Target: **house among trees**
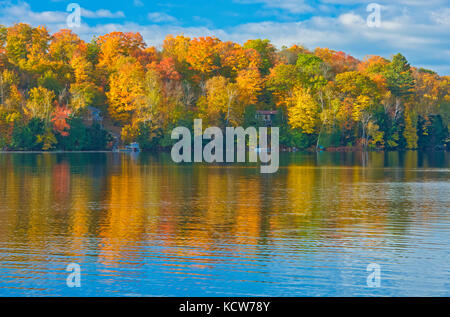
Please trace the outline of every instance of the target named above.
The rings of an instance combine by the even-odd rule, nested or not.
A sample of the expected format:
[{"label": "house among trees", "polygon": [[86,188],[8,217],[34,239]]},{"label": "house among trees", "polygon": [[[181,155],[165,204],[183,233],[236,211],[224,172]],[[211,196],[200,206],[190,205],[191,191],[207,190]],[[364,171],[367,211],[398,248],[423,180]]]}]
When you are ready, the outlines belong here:
[{"label": "house among trees", "polygon": [[92,125],[92,124],[96,123],[100,124],[101,127],[103,119],[103,118],[101,115],[101,111],[97,108],[90,106],[87,107],[87,112],[86,121]]},{"label": "house among trees", "polygon": [[260,110],[256,111],[256,119],[261,121],[264,122],[265,125],[268,126],[272,125],[272,123],[274,116],[279,112],[276,110]]}]

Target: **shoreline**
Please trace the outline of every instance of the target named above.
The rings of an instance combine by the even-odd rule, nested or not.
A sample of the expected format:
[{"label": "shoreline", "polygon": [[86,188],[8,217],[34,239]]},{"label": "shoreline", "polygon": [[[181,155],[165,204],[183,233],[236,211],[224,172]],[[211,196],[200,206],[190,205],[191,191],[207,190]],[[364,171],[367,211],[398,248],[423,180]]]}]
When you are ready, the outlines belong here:
[{"label": "shoreline", "polygon": [[95,150],[93,151],[0,151],[0,154],[14,153],[27,154],[42,154],[46,153],[51,154],[70,153],[114,153],[111,149],[110,151],[106,150]]},{"label": "shoreline", "polygon": [[[280,149],[280,153],[314,153],[327,152],[332,153],[355,152],[405,152],[409,151],[428,152],[447,152],[448,149],[408,149],[397,149],[393,150],[381,149],[372,149],[350,148],[334,148],[318,150],[308,149]],[[129,153],[127,152],[116,152],[112,150],[103,150],[81,151],[16,151],[8,151],[0,150],[0,154],[9,154],[7,153],[16,154],[51,154],[74,153]],[[157,151],[142,151],[136,153],[170,153],[170,150],[159,150]]]}]

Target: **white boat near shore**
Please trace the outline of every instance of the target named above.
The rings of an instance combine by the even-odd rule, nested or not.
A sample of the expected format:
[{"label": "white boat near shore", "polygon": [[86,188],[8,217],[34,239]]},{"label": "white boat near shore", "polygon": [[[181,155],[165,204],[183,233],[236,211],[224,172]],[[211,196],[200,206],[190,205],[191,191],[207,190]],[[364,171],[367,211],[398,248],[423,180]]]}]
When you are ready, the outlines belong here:
[{"label": "white boat near shore", "polygon": [[112,151],[115,152],[134,152],[134,153],[142,151],[140,149],[139,143],[134,142],[129,145],[126,145],[125,148],[117,148]]}]

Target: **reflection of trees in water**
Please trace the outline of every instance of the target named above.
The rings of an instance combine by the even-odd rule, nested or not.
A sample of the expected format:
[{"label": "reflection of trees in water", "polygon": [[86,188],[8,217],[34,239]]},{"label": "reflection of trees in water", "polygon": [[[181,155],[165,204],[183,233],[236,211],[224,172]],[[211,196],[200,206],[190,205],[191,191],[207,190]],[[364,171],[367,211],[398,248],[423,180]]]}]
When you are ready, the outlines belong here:
[{"label": "reflection of trees in water", "polygon": [[[446,156],[432,159],[421,153],[412,151],[404,153],[390,152],[295,154],[285,158],[279,172],[273,175],[261,175],[257,167],[184,164],[176,165],[164,158],[144,153],[135,161],[127,155],[105,154],[12,154],[0,155],[0,212],[0,240],[9,242],[19,250],[23,248],[61,252],[66,255],[82,255],[92,249],[98,249],[100,262],[112,264],[129,259],[138,260],[149,255],[136,250],[157,245],[159,251],[151,256],[188,257],[200,266],[218,261],[218,251],[232,255],[242,252],[244,245],[246,251],[258,252],[276,244],[277,239],[293,238],[300,249],[310,248],[305,241],[320,241],[325,245],[332,245],[351,237],[359,230],[365,230],[362,235],[386,235],[395,241],[405,235],[411,222],[428,220],[427,215],[434,213],[442,207],[433,198],[436,193],[430,188],[413,185],[431,177],[446,177],[437,173],[427,174],[422,168],[436,162],[445,168]],[[12,256],[18,260],[26,262],[37,256],[25,251]]]}]

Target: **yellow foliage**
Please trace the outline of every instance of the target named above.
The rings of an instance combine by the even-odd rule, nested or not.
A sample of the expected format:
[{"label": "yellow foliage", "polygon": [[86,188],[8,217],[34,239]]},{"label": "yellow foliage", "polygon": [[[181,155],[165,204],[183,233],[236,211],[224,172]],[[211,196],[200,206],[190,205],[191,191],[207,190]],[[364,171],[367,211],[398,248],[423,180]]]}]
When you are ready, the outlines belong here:
[{"label": "yellow foliage", "polygon": [[118,72],[111,75],[110,84],[110,90],[106,93],[110,105],[109,110],[111,116],[116,120],[123,123],[129,122],[131,118],[133,110],[136,110],[136,102],[141,99],[144,92],[143,81],[144,83],[144,72],[141,65],[138,63],[127,63],[122,66]]},{"label": "yellow foliage", "polygon": [[405,117],[405,128],[403,134],[407,143],[407,148],[410,149],[416,149],[418,145],[418,138],[416,124],[417,126],[417,117],[410,113],[407,113]]},{"label": "yellow foliage", "polygon": [[384,133],[383,131],[379,131],[379,126],[371,121],[370,121],[367,126],[368,136],[370,137],[369,144],[372,147],[384,147]]},{"label": "yellow foliage", "polygon": [[309,92],[302,88],[295,88],[292,99],[288,108],[288,121],[292,128],[301,128],[304,133],[308,134],[312,134],[316,132],[319,119],[319,105],[309,93]]},{"label": "yellow foliage", "polygon": [[24,111],[27,116],[31,118],[42,118],[47,124],[50,120],[51,114],[53,111],[53,100],[55,99],[55,95],[53,91],[47,89],[42,87],[35,87],[30,90],[29,94],[29,98],[25,106]]},{"label": "yellow foliage", "polygon": [[248,68],[250,69],[241,70],[238,74],[236,82],[240,90],[240,97],[241,101],[245,104],[252,104],[256,103],[258,96],[262,89],[262,80],[260,72],[257,68]]}]

